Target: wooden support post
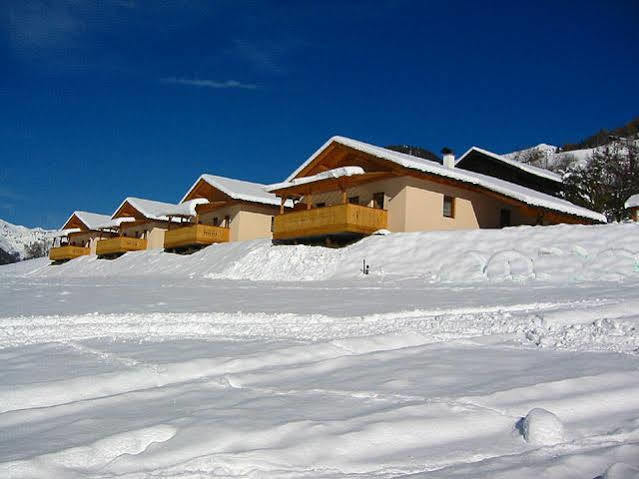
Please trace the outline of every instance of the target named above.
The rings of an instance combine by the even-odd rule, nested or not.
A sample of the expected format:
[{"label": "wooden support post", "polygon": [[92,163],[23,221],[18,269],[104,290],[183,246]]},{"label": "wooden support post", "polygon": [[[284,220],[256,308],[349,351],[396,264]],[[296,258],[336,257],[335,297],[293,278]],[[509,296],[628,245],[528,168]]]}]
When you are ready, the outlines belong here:
[{"label": "wooden support post", "polygon": [[281,197],[280,210],[280,215],[284,214],[285,203],[287,199],[286,195]]},{"label": "wooden support post", "polygon": [[347,202],[347,193],[345,189],[342,189],[342,197],[341,202],[342,204],[346,204]]},{"label": "wooden support post", "polygon": [[312,193],[309,193],[309,194],[305,196],[306,208],[308,210],[310,210],[312,207]]}]

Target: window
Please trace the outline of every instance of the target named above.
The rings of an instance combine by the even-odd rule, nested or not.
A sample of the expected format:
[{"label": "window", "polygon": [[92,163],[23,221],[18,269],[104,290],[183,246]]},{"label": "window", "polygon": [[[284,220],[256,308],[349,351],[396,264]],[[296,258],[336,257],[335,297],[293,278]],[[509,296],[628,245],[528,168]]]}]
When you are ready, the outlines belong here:
[{"label": "window", "polygon": [[443,216],[446,217],[450,218],[454,218],[454,203],[455,199],[452,197],[448,196],[444,196],[443,201]]},{"label": "window", "polygon": [[213,226],[219,226],[219,219],[218,217],[214,217],[213,220]]},{"label": "window", "polygon": [[225,227],[228,228],[230,227],[230,217],[228,214],[227,217],[226,215],[224,219],[225,225]]},{"label": "window", "polygon": [[326,206],[326,203],[324,202],[318,202],[320,203],[316,203],[315,207],[318,208],[322,208]]},{"label": "window", "polygon": [[348,201],[350,204],[354,204],[359,205],[359,196],[348,197]]},{"label": "window", "polygon": [[384,192],[373,193],[373,208],[380,209],[384,209],[384,203],[385,197]]},{"label": "window", "polygon": [[501,209],[500,214],[500,227],[506,227],[511,225],[511,211],[508,209]]}]

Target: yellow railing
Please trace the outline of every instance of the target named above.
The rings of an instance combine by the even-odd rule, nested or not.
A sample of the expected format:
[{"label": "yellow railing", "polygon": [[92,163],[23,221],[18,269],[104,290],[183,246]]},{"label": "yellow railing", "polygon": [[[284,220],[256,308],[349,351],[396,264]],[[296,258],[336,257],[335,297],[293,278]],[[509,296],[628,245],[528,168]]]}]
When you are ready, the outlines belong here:
[{"label": "yellow railing", "polygon": [[277,240],[301,238],[343,233],[370,234],[378,230],[387,228],[388,218],[387,211],[353,204],[342,204],[334,206],[324,207],[287,213],[274,217],[273,238]]},{"label": "yellow railing", "polygon": [[49,258],[53,261],[64,261],[76,258],[82,256],[90,254],[90,248],[70,245],[65,246],[57,247],[51,249],[49,254]]},{"label": "yellow railing", "polygon": [[96,249],[96,255],[101,256],[124,253],[129,251],[144,250],[147,248],[147,240],[145,239],[126,237],[114,237],[116,238],[102,239],[97,242]]},{"label": "yellow railing", "polygon": [[190,246],[207,245],[217,243],[228,242],[230,237],[230,229],[216,226],[201,224],[197,224],[173,229],[166,232],[164,238],[164,249],[170,249]]}]

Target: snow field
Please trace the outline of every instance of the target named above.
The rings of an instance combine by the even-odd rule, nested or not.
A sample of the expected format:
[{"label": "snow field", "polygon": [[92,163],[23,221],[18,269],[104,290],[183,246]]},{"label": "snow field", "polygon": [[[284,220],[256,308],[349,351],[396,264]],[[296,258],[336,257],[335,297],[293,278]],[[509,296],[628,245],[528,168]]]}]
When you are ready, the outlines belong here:
[{"label": "snow field", "polygon": [[[639,469],[639,313],[636,224],[589,227],[512,228],[501,231],[422,233],[371,237],[340,251],[302,246],[274,247],[263,241],[213,246],[187,258],[155,251],[126,255],[114,262],[82,258],[54,268],[39,260],[0,267],[0,478],[118,479],[243,477],[304,478],[614,478],[636,476]],[[372,265],[369,277],[358,272],[363,258]]]}]

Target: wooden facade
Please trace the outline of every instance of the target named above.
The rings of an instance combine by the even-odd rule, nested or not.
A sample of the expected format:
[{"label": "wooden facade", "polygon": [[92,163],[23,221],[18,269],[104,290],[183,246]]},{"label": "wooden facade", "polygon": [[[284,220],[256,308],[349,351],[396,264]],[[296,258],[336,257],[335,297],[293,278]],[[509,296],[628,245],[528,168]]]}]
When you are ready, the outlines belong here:
[{"label": "wooden facade", "polygon": [[97,244],[96,251],[98,257],[102,257],[117,256],[130,251],[147,250],[147,240],[142,238],[136,238],[121,236],[112,238],[99,240]]},{"label": "wooden facade", "polygon": [[57,247],[51,248],[49,254],[49,259],[55,262],[61,262],[69,260],[86,255],[90,254],[90,247],[85,247],[69,245],[63,245]]},{"label": "wooden facade", "polygon": [[380,229],[386,229],[388,224],[388,214],[386,210],[346,203],[337,205],[290,212],[274,217],[273,240],[285,240],[309,238],[330,235],[369,235]]},{"label": "wooden facade", "polygon": [[165,233],[164,240],[164,248],[167,250],[173,250],[183,248],[207,246],[211,244],[228,242],[230,237],[230,229],[225,227],[215,226],[203,224],[192,224],[171,229]]}]

